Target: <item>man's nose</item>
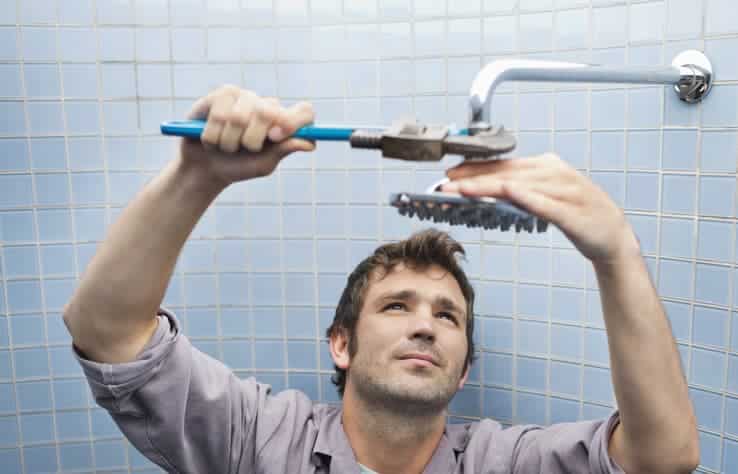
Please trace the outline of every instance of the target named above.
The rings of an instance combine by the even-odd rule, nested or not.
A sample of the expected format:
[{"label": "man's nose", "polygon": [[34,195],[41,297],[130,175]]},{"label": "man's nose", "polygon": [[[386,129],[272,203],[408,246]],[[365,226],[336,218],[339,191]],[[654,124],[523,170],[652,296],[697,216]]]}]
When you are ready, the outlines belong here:
[{"label": "man's nose", "polygon": [[410,325],[411,339],[417,338],[425,340],[429,342],[434,342],[436,336],[435,331],[433,315],[431,310],[419,309],[411,319]]}]

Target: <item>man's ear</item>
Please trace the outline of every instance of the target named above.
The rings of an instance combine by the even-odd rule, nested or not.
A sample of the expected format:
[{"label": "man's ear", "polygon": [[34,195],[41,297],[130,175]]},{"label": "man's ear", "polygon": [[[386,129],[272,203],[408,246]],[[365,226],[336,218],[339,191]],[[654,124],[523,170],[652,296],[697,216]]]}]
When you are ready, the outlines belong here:
[{"label": "man's ear", "polygon": [[336,366],[344,370],[348,369],[350,362],[350,356],[348,346],[349,341],[347,331],[341,327],[333,331],[329,339],[329,345],[332,358]]}]

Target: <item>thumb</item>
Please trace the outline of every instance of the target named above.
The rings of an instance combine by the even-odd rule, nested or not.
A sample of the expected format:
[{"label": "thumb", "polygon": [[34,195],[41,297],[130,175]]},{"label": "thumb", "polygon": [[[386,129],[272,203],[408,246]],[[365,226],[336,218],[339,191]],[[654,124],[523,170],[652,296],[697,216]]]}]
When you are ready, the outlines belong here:
[{"label": "thumb", "polygon": [[277,144],[275,144],[271,152],[276,158],[281,159],[294,152],[309,152],[314,151],[316,147],[315,143],[306,140],[291,138]]}]

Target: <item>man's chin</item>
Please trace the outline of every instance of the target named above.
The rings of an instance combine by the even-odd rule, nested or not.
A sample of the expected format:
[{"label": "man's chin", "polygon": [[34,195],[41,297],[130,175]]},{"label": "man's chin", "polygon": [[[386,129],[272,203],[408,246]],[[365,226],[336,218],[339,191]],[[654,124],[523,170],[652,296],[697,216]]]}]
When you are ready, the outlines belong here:
[{"label": "man's chin", "polygon": [[395,383],[389,383],[385,385],[385,396],[397,403],[426,406],[426,409],[433,407],[439,408],[445,408],[453,395],[441,389],[441,385],[435,377],[431,377],[424,374],[418,374],[409,377],[406,375],[402,380]]}]

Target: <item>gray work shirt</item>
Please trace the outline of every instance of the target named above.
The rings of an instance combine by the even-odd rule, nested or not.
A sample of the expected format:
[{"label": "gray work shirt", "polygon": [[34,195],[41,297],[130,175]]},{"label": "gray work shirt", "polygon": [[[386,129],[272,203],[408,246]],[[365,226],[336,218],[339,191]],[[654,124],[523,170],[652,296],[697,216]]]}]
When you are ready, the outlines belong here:
[{"label": "gray work shirt", "polygon": [[[333,473],[360,474],[360,469],[343,428],[341,407],[314,403],[299,391],[286,390],[274,395],[268,386],[251,379],[240,379],[226,366],[196,349],[182,333],[173,313],[160,310],[158,329],[135,361],[122,364],[104,364],[87,360],[79,351],[75,351],[98,404],[108,410],[122,431],[142,454],[169,472],[184,473]],[[576,473],[623,473],[609,456],[607,447],[611,432],[619,421],[616,412],[607,420],[557,424],[546,428],[531,425],[506,428],[491,419],[465,424],[449,424],[425,471],[429,474]]]}]

